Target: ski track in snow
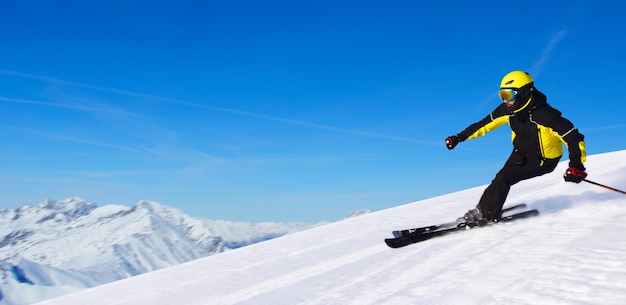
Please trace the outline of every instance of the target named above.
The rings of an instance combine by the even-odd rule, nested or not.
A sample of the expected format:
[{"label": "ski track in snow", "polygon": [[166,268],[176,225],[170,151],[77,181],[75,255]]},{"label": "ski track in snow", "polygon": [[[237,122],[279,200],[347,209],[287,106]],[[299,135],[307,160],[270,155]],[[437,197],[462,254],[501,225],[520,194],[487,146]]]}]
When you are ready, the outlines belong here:
[{"label": "ski track in snow", "polygon": [[[483,228],[477,228],[397,249],[390,249],[382,242],[394,230],[449,221],[473,206],[484,186],[345,220],[165,269],[40,303],[41,305],[104,304],[303,304],[311,305],[444,304],[584,304],[621,305],[626,302],[626,196],[583,183],[577,185],[563,182],[560,176],[565,168],[563,162],[554,173],[521,183],[513,189],[509,197],[509,204],[525,202],[532,208],[540,208],[542,215]],[[626,167],[623,163],[626,151],[590,158],[588,169],[593,169],[594,160],[603,169],[597,173],[597,177],[615,177],[605,183],[626,186],[626,178],[622,178]],[[605,162],[612,162],[612,166],[603,166]]]}]

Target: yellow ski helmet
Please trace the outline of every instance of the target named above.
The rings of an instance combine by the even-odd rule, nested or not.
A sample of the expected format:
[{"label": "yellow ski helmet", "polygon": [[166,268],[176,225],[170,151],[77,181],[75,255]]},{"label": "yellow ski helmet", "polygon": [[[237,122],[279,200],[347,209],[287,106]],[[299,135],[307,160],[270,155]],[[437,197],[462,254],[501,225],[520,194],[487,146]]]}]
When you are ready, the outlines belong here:
[{"label": "yellow ski helmet", "polygon": [[509,109],[512,113],[516,113],[521,111],[526,108],[530,104],[532,100],[532,96],[534,89],[534,82],[531,76],[527,72],[516,70],[505,75],[502,80],[500,85],[500,89],[515,89],[515,102]]},{"label": "yellow ski helmet", "polygon": [[531,76],[526,72],[517,70],[507,73],[503,78],[500,85],[500,89],[518,89],[523,87],[534,82]]}]

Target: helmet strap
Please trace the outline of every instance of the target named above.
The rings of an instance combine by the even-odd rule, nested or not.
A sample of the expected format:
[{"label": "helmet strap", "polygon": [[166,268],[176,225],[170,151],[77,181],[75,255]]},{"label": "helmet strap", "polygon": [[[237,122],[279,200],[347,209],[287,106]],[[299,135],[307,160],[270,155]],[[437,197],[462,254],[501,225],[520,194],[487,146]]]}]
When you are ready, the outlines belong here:
[{"label": "helmet strap", "polygon": [[527,101],[523,106],[518,109],[513,111],[513,113],[517,113],[521,111],[527,107],[530,103],[532,101],[532,97],[533,96],[529,97]]},{"label": "helmet strap", "polygon": [[528,107],[528,106],[532,101],[532,99],[534,91],[534,87],[532,83],[518,89],[519,90],[518,97],[520,99],[519,103],[520,102],[527,98],[526,102],[520,107],[512,111],[512,113],[517,113],[523,110]]}]

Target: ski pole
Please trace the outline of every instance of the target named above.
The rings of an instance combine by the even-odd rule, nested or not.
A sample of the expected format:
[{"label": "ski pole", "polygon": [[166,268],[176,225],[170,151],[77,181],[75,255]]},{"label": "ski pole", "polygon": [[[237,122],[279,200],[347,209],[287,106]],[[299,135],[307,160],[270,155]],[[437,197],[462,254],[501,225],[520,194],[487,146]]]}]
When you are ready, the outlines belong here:
[{"label": "ski pole", "polygon": [[626,194],[626,192],[621,190],[616,189],[612,187],[607,186],[596,182],[585,179],[583,179],[583,181],[599,186],[610,190],[618,192],[624,194]]}]

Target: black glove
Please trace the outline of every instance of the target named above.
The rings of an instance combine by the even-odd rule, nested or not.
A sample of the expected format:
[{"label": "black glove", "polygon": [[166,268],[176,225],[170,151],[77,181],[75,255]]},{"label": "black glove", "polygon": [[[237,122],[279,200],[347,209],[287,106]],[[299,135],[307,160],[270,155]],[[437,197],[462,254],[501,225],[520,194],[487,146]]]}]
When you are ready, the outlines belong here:
[{"label": "black glove", "polygon": [[569,167],[566,171],[564,175],[564,179],[566,182],[570,182],[579,183],[584,180],[587,176],[587,174],[584,170],[573,167]]},{"label": "black glove", "polygon": [[458,137],[459,136],[454,135],[452,136],[450,136],[445,139],[446,147],[447,145],[448,150],[452,150],[460,141]]}]

